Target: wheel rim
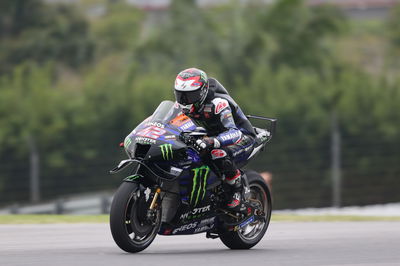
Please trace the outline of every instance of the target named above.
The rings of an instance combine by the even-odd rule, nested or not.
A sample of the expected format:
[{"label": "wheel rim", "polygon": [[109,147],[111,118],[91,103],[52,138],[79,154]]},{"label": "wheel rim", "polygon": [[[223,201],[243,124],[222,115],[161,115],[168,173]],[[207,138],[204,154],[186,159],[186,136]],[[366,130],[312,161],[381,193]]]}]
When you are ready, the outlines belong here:
[{"label": "wheel rim", "polygon": [[[127,206],[125,213],[125,226],[126,232],[130,240],[133,244],[142,246],[147,244],[153,240],[157,233],[160,223],[161,217],[159,209],[156,213],[156,220],[155,225],[152,225],[147,222],[143,216],[143,212],[139,210],[147,210],[150,203],[150,199],[144,195],[144,193],[139,190],[131,194]],[[143,204],[146,206],[139,206]]]},{"label": "wheel rim", "polygon": [[252,183],[254,184],[250,184],[250,200],[256,200],[262,203],[262,211],[263,209],[265,219],[262,221],[258,220],[245,226],[238,231],[238,234],[244,241],[251,242],[258,238],[262,234],[264,233],[269,222],[270,210],[267,208],[270,208],[267,196],[265,191],[263,187],[256,183]]}]

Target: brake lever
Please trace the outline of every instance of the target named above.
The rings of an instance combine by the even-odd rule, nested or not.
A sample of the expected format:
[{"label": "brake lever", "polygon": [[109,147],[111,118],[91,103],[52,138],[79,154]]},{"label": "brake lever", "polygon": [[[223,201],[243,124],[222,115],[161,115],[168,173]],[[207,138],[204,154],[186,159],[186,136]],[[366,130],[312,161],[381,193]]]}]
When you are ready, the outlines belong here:
[{"label": "brake lever", "polygon": [[179,140],[180,140],[186,144],[186,145],[190,145],[194,143],[194,141],[192,137],[190,136],[185,135],[191,132],[181,132],[179,136]]},{"label": "brake lever", "polygon": [[179,139],[185,143],[186,145],[191,146],[195,143],[197,139],[203,138],[206,137],[206,134],[203,132],[183,131],[185,132],[181,132],[179,136]]}]

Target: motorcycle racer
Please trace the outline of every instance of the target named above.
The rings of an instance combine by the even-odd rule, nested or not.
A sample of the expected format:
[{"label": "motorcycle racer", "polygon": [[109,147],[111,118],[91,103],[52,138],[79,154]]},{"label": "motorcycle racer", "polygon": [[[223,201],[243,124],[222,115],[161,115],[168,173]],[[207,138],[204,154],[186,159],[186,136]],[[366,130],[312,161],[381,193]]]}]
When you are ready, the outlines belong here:
[{"label": "motorcycle racer", "polygon": [[234,210],[240,208],[242,190],[241,173],[237,166],[247,159],[253,150],[255,134],[254,129],[240,108],[227,91],[215,78],[208,78],[205,72],[196,68],[190,68],[180,72],[177,76],[175,81],[174,92],[176,100],[183,113],[192,119],[195,124],[199,127],[207,129],[208,137],[198,140],[192,145],[199,153],[212,160],[225,177],[224,182],[232,189],[231,197],[227,203],[227,208]]}]

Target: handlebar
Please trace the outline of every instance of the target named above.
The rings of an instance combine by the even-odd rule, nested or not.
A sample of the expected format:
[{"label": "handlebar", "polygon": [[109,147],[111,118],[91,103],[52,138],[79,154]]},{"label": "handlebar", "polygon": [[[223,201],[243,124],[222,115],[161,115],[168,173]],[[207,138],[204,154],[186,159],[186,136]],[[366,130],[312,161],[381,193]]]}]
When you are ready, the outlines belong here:
[{"label": "handlebar", "polygon": [[184,131],[180,133],[179,138],[182,141],[186,144],[188,145],[192,145],[197,139],[202,138],[206,136],[207,136],[207,134],[206,132],[190,131]]}]

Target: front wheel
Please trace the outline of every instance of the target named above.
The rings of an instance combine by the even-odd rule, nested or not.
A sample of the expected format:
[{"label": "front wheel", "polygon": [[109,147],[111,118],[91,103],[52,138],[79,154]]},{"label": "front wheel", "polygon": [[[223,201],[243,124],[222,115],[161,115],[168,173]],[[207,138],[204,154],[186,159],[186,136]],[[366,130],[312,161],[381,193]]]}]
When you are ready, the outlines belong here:
[{"label": "front wheel", "polygon": [[149,217],[148,210],[152,199],[150,196],[151,192],[150,189],[141,189],[138,183],[123,182],[115,194],[112,203],[110,213],[110,227],[113,238],[117,245],[124,251],[132,253],[140,252],[149,246],[157,235],[161,222],[161,208],[156,208],[153,217]]},{"label": "front wheel", "polygon": [[249,249],[257,244],[261,240],[265,233],[268,227],[270,221],[272,208],[272,204],[270,192],[267,185],[261,176],[257,172],[253,171],[246,171],[250,189],[250,201],[260,202],[260,207],[264,216],[263,222],[259,220],[251,223],[236,231],[223,231],[219,232],[220,239],[226,246],[232,249]]}]

